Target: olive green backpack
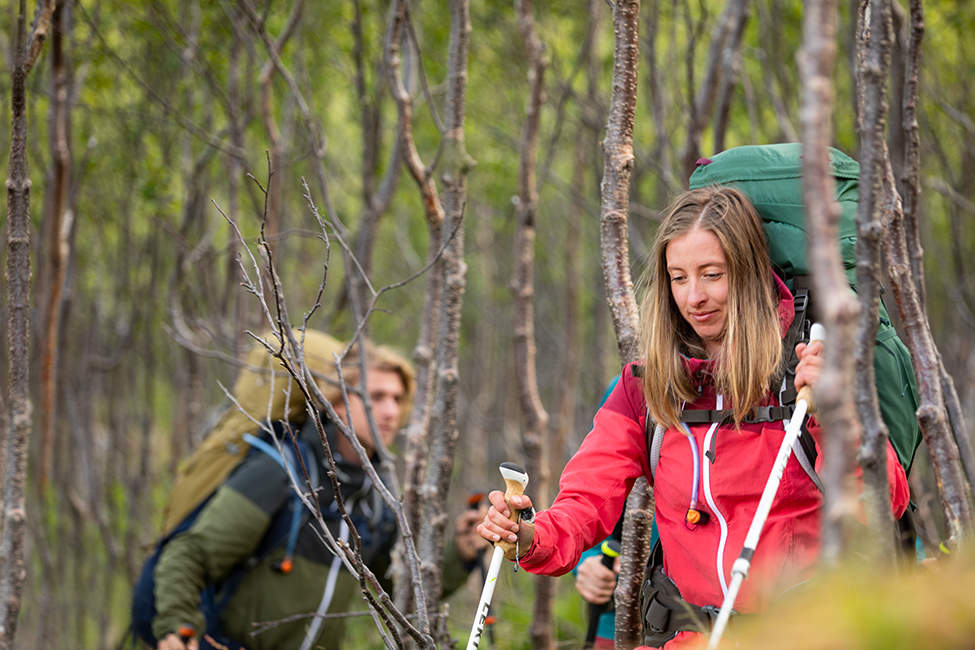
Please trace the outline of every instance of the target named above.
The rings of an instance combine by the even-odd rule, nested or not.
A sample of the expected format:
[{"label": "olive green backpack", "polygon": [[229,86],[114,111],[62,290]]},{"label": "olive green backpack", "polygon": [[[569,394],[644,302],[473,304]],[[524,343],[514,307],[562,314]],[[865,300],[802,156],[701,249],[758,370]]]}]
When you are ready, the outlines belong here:
[{"label": "olive green backpack", "polygon": [[[776,271],[797,297],[797,312],[803,311],[810,304],[809,293],[805,211],[801,181],[801,145],[794,143],[735,147],[700,162],[688,181],[691,189],[717,185],[733,186],[743,192],[756,208],[762,219],[771,259]],[[921,438],[916,412],[918,405],[916,383],[909,352],[895,331],[885,307],[880,305],[874,364],[879,404],[892,444],[905,471],[909,472]],[[842,259],[849,282],[855,291],[856,237],[856,217],[858,194],[859,163],[837,150],[829,148],[830,167],[836,183],[836,199],[841,208],[838,230]]]}]

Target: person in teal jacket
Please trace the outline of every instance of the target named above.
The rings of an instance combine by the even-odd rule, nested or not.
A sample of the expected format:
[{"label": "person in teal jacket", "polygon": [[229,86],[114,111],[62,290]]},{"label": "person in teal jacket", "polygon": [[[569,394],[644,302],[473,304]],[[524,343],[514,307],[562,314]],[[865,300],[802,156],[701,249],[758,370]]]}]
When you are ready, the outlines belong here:
[{"label": "person in teal jacket", "polygon": [[[619,559],[617,558],[612,569],[606,568],[602,562],[602,542],[584,552],[572,572],[575,577],[575,585],[583,600],[592,605],[600,605],[611,603],[619,570]],[[610,649],[614,648],[615,630],[615,608],[609,605],[599,616],[593,647],[597,649]],[[613,539],[621,542],[624,510],[612,534],[606,541]],[[618,375],[612,379],[601,398],[599,406],[603,404],[616,385],[620,377]],[[651,530],[650,548],[656,544],[658,536],[655,522]]]}]

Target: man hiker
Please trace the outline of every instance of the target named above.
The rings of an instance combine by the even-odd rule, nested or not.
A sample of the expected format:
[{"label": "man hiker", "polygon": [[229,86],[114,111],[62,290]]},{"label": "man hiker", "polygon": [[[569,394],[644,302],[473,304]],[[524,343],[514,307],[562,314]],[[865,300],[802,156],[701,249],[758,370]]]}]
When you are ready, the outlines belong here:
[{"label": "man hiker", "polygon": [[[201,509],[190,526],[164,543],[154,571],[155,614],[150,623],[159,650],[177,650],[213,647],[247,648],[251,650],[278,648],[341,648],[345,618],[326,615],[366,609],[358,584],[321,540],[315,524],[291,516],[302,506],[292,506],[294,490],[278,455],[251,449]],[[321,411],[324,428],[335,462],[343,501],[361,539],[362,559],[388,590],[390,554],[397,537],[397,520],[364,470],[354,446]],[[408,412],[414,388],[413,370],[405,359],[385,346],[366,345],[366,389],[377,434],[385,446],[392,443]],[[317,473],[317,492],[326,524],[335,538],[350,541],[350,532],[336,505],[322,443],[313,420],[302,417],[304,401],[296,408],[281,408],[275,431],[290,425],[299,441],[296,468],[306,465],[310,476]],[[472,529],[482,514],[468,509],[456,520],[456,536],[447,545],[442,565],[445,592],[460,586],[475,563],[479,549],[486,545]],[[378,459],[363,399],[350,387],[347,406],[335,382],[319,381],[321,390],[373,461]],[[267,416],[268,386],[254,389],[256,372],[245,368],[234,390],[240,404],[248,399],[257,420]],[[312,370],[334,378],[325,353],[314,359],[315,345],[335,341],[323,333],[305,332],[306,361]],[[341,374],[348,387],[359,386],[359,358],[345,358]],[[247,361],[266,369],[268,355],[261,349]],[[277,372],[274,391],[283,392],[288,379]],[[289,435],[279,435],[283,448],[288,446]],[[269,624],[258,632],[254,626],[261,622]],[[294,469],[300,484],[305,474]],[[245,437],[253,447],[261,444]]]}]

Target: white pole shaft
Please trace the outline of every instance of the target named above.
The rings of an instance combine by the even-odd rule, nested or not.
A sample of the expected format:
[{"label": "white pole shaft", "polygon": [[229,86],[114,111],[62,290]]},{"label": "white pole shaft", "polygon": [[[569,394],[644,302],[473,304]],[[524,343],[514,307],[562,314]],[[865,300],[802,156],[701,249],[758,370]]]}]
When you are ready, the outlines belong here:
[{"label": "white pole shaft", "polygon": [[796,402],[796,407],[787,429],[761,497],[755,514],[745,539],[743,551],[732,567],[732,580],[723,602],[709,640],[708,650],[713,650],[717,647],[728,621],[741,585],[749,570],[751,554],[755,549],[781,481],[785,467],[788,461],[794,444],[799,437],[808,406],[806,400],[801,399]]},{"label": "white pole shaft", "polygon": [[495,546],[478,605],[466,650],[477,650],[489,611],[497,579],[504,556],[504,551],[499,546]]},{"label": "white pole shaft", "polygon": [[[811,401],[810,386],[804,386],[799,392],[795,410],[790,420],[752,522],[746,536],[742,551],[732,568],[732,580],[723,602],[709,640],[708,650],[713,650],[717,647],[729,619],[740,587],[750,568],[750,562],[782,478],[783,473],[794,445],[801,433],[801,428]],[[809,342],[825,340],[825,328],[819,323],[814,323],[810,330]]]}]

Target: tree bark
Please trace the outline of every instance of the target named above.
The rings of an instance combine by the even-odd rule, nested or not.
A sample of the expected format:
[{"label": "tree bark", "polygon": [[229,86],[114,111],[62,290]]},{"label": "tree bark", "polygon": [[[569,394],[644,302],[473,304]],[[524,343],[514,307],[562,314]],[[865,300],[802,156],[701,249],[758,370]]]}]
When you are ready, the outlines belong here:
[{"label": "tree bark", "polygon": [[[924,32],[923,6],[921,0],[910,0],[910,28],[906,58],[902,114],[905,143],[903,175],[900,180],[903,193],[904,234],[910,263],[911,275],[918,301],[923,310],[926,306],[925,282],[920,231],[920,131],[917,116],[918,108],[921,44]],[[949,426],[954,435],[970,490],[975,491],[975,457],[960,401],[952,379],[946,369],[939,353],[943,397],[946,403]]]},{"label": "tree bark", "polygon": [[[883,189],[891,219],[888,235],[887,261],[889,277],[905,330],[905,342],[910,350],[918,385],[920,403],[918,413],[922,434],[930,451],[933,468],[944,508],[950,545],[961,544],[964,537],[973,533],[973,523],[971,483],[965,480],[959,456],[972,457],[960,409],[951,409],[949,400],[954,394],[953,384],[947,374],[933,339],[924,309],[923,294],[923,267],[921,263],[918,218],[919,182],[918,178],[919,140],[916,118],[920,47],[923,25],[920,1],[914,0],[911,5],[911,36],[909,40],[904,97],[904,126],[907,132],[904,168],[909,177],[903,179],[910,219],[902,206],[889,157],[884,150]],[[946,397],[943,386],[949,389]]]},{"label": "tree bark", "polygon": [[[397,106],[397,132],[401,145],[404,164],[418,186],[428,229],[428,263],[432,264],[427,276],[423,315],[414,356],[417,372],[417,388],[413,409],[406,427],[405,473],[403,490],[404,508],[410,527],[410,531],[401,531],[401,535],[412,535],[421,528],[420,491],[426,470],[430,422],[437,370],[434,354],[434,334],[438,329],[443,287],[442,257],[438,257],[443,238],[444,212],[435,182],[424,166],[413,137],[413,102],[401,76],[400,45],[409,17],[406,3],[401,0],[395,3],[386,37],[384,58],[388,83]],[[404,556],[404,547],[399,543],[395,558],[395,600],[401,611],[410,611],[410,599],[415,599],[418,605],[424,601],[423,590],[412,578],[408,570],[409,559]],[[421,630],[429,633],[428,607],[418,606]]]},{"label": "tree bark", "polygon": [[861,25],[857,39],[857,71],[863,100],[858,113],[863,118],[859,123],[861,176],[859,185],[857,259],[857,282],[860,313],[856,345],[856,407],[864,428],[857,459],[863,469],[864,491],[870,541],[866,547],[877,563],[894,562],[896,547],[892,517],[890,510],[889,483],[886,470],[887,427],[883,420],[877,398],[874,364],[874,350],[878,324],[884,240],[884,224],[881,199],[883,171],[883,156],[887,118],[886,84],[890,58],[890,13],[886,0],[871,5],[870,25]]},{"label": "tree bark", "polygon": [[[466,177],[474,163],[466,151],[464,133],[470,19],[468,0],[451,0],[448,51],[445,121],[440,161],[443,196],[439,195],[431,170],[424,167],[414,143],[412,129],[412,102],[400,75],[400,37],[408,29],[409,11],[404,0],[395,4],[386,41],[386,71],[398,111],[398,133],[402,141],[404,161],[419,188],[428,224],[431,267],[425,300],[425,313],[431,315],[422,324],[415,355],[419,361],[417,407],[408,426],[406,484],[404,488],[405,507],[410,508],[417,533],[421,578],[424,605],[419,606],[422,625],[434,618],[433,628],[426,627],[439,642],[447,638],[445,618],[440,612],[441,573],[439,566],[448,514],[440,507],[447,494],[457,439],[457,396],[460,314],[466,279],[464,256],[463,216],[466,203]],[[408,598],[402,587],[397,588],[397,603]]]},{"label": "tree bark", "polygon": [[803,91],[800,117],[803,148],[803,193],[807,212],[808,252],[812,277],[826,331],[826,363],[815,390],[818,419],[823,428],[825,441],[824,482],[826,489],[823,519],[822,555],[827,564],[838,562],[845,542],[843,529],[854,511],[854,502],[847,484],[852,472],[853,443],[859,436],[859,428],[849,387],[855,383],[853,344],[859,307],[845,276],[837,242],[837,227],[840,210],[835,200],[835,183],[829,172],[828,146],[831,139],[831,120],[834,93],[831,78],[834,67],[836,46],[836,7],[832,0],[806,3],[803,19],[803,44],[799,56],[799,68]]},{"label": "tree bark", "polygon": [[968,484],[963,476],[959,455],[959,448],[949,424],[942,388],[943,366],[935,345],[925,313],[916,293],[914,280],[912,276],[903,219],[891,169],[888,160],[884,182],[884,197],[892,203],[887,253],[888,275],[897,302],[905,333],[905,343],[910,351],[917,381],[920,404],[918,410],[922,434],[931,454],[932,463],[945,512],[950,545],[960,545],[964,537],[971,534],[973,529],[971,498]]},{"label": "tree bark", "polygon": [[634,161],[632,141],[637,94],[639,50],[638,30],[639,26],[639,0],[630,0],[614,4],[614,67],[611,100],[606,129],[600,215],[601,233],[600,244],[604,285],[617,339],[620,358],[625,363],[636,359],[638,355],[639,321],[629,262],[627,229],[629,198],[629,183]]},{"label": "tree bark", "polygon": [[920,235],[920,131],[917,115],[920,69],[921,44],[924,32],[924,25],[922,0],[910,0],[910,12],[909,33],[904,71],[902,118],[902,128],[905,135],[904,142],[904,162],[901,180],[905,229],[913,279],[918,299],[922,307],[926,306],[926,301],[923,266],[923,251]]},{"label": "tree bark", "polygon": [[26,79],[46,38],[55,4],[53,0],[40,5],[29,42],[27,38],[25,0],[20,0],[16,25],[14,60],[11,81],[11,136],[7,184],[7,253],[6,268],[8,321],[7,392],[8,417],[3,440],[2,536],[0,540],[0,650],[13,648],[26,574],[24,563],[24,542],[27,519],[25,497],[28,445],[32,430],[32,407],[29,376],[31,331],[30,320],[31,265],[30,260],[30,184],[27,155]]},{"label": "tree bark", "polygon": [[446,242],[443,248],[442,280],[443,292],[439,308],[436,359],[437,374],[430,422],[428,463],[420,492],[421,517],[424,524],[420,529],[419,544],[428,616],[437,616],[434,637],[447,643],[446,618],[440,611],[441,574],[439,565],[448,517],[442,506],[443,497],[448,494],[458,433],[456,422],[459,372],[457,366],[462,301],[466,283],[466,265],[464,259],[463,217],[466,204],[466,176],[475,163],[466,151],[464,129],[467,82],[467,61],[471,28],[468,0],[451,0],[446,89],[445,129],[440,179],[444,189],[442,200]]},{"label": "tree bark", "polygon": [[[636,0],[618,0],[613,7],[614,35],[614,62],[612,92],[604,142],[604,167],[601,188],[601,253],[604,287],[615,330],[621,362],[627,363],[637,359],[639,352],[639,319],[629,264],[627,227],[630,179],[634,161],[632,140],[638,83],[640,1]],[[616,648],[627,648],[637,644],[642,637],[639,595],[648,553],[649,523],[643,516],[650,507],[650,496],[645,479],[641,477],[635,484],[628,500],[624,528],[620,578],[616,595]]]},{"label": "tree bark", "polygon": [[[711,39],[705,76],[697,93],[693,97],[688,123],[687,140],[682,158],[683,177],[687,179],[693,171],[700,156],[700,138],[712,114],[719,87],[724,76],[730,73],[731,65],[728,59],[733,58],[740,47],[741,38],[748,15],[746,0],[731,0],[726,4],[721,16],[712,31]],[[689,92],[694,93],[693,86]]]},{"label": "tree bark", "polygon": [[[515,305],[514,326],[514,350],[516,383],[520,406],[526,469],[533,482],[533,491],[539,503],[551,502],[548,451],[551,447],[549,437],[549,416],[542,403],[538,388],[534,318],[534,263],[538,196],[536,171],[541,107],[544,93],[544,78],[547,65],[544,46],[536,31],[531,0],[516,0],[515,5],[525,51],[529,91],[520,149],[519,187],[516,203],[515,268],[512,284]],[[554,597],[554,579],[548,576],[535,576],[536,592],[530,635],[532,648],[546,649],[553,647],[552,609]]]},{"label": "tree bark", "polygon": [[71,181],[71,135],[70,102],[72,85],[70,64],[64,48],[70,22],[70,1],[59,3],[52,17],[53,24],[51,50],[53,89],[50,109],[51,119],[50,147],[53,164],[53,174],[47,216],[48,290],[44,314],[43,341],[41,352],[41,396],[40,425],[42,440],[38,483],[41,490],[45,488],[53,467],[58,397],[57,393],[63,292],[71,243],[73,215],[69,203],[69,192]]}]

